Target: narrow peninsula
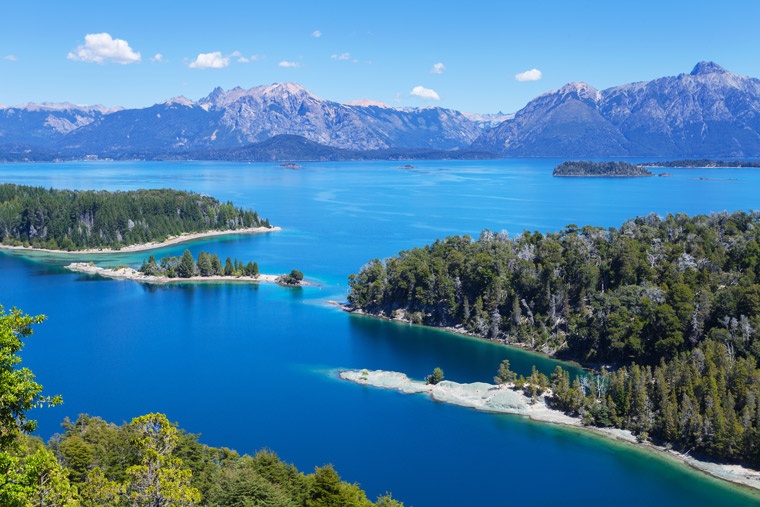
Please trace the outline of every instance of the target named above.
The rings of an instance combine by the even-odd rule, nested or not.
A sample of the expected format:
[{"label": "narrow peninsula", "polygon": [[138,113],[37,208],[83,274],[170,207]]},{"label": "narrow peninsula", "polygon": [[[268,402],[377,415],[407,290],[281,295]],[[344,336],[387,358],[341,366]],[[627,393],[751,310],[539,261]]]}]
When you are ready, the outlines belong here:
[{"label": "narrow peninsula", "polygon": [[738,212],[732,214],[647,216],[630,219],[617,228],[569,225],[557,233],[524,232],[519,236],[484,231],[478,240],[455,236],[403,252],[383,261],[375,258],[349,279],[348,311],[449,329],[575,361],[595,371],[572,379],[567,372],[558,371],[552,385],[557,399],[555,407],[591,426],[629,430],[640,440],[759,470],[760,464],[760,261],[760,212]]},{"label": "narrow peninsula", "polygon": [[[432,400],[487,412],[518,415],[527,417],[534,421],[581,428],[603,436],[631,444],[644,445],[646,449],[662,453],[693,468],[718,478],[760,491],[760,472],[745,467],[699,459],[686,452],[680,452],[669,446],[657,445],[635,436],[630,430],[585,426],[582,418],[570,416],[556,408],[556,395],[551,388],[540,385],[543,379],[537,378],[519,379],[495,378],[496,384],[482,382],[462,383],[445,380],[434,383],[410,379],[405,373],[377,370],[366,370],[343,370],[338,373],[340,378],[362,385],[393,390],[406,394],[427,394]],[[508,373],[508,363],[506,372],[500,367],[500,373]]]}]

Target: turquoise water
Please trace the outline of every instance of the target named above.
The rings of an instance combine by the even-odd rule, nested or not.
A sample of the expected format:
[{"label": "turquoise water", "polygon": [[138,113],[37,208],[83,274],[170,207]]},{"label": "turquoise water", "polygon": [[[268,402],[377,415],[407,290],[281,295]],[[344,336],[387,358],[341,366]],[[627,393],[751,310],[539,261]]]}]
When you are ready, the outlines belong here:
[{"label": "turquoise water", "polygon": [[[626,218],[650,213],[730,211],[757,208],[760,172],[749,170],[671,170],[671,178],[611,179],[559,179],[549,175],[557,160],[414,162],[415,170],[401,170],[392,162],[308,164],[296,172],[270,164],[181,163],[89,163],[1,165],[0,181],[63,188],[123,190],[168,187],[196,191],[256,209],[284,231],[267,235],[214,238],[157,250],[155,256],[180,255],[184,249],[216,251],[220,256],[256,260],[264,274],[300,269],[319,286],[294,289],[268,285],[187,284],[159,288],[74,274],[63,270],[66,255],[0,253],[0,303],[50,317],[28,341],[23,359],[50,393],[62,393],[65,403],[59,408],[34,411],[44,438],[55,432],[64,417],[86,412],[118,423],[150,411],[161,411],[209,444],[250,452],[266,446],[307,472],[330,461],[346,480],[360,482],[372,498],[386,491],[415,507],[538,504],[586,505],[599,502],[621,505],[756,505],[759,499],[642,451],[572,430],[432,402],[428,398],[357,386],[334,378],[337,368],[395,369],[420,379],[439,365],[451,381],[490,381],[502,359],[509,358],[515,370],[528,374],[533,363],[549,373],[557,362],[532,354],[435,330],[347,315],[328,303],[346,298],[347,276],[372,257],[382,257],[453,234],[478,235],[481,229],[554,231],[570,223],[619,226]],[[146,253],[94,257],[99,264],[140,264]]]}]

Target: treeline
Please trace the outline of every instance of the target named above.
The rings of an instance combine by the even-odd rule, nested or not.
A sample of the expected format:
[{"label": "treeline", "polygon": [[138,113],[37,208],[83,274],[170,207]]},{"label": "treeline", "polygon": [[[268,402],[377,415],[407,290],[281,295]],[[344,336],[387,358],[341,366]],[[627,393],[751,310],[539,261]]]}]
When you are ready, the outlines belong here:
[{"label": "treeline", "polygon": [[27,412],[34,407],[61,404],[60,396],[45,396],[30,370],[20,365],[24,338],[32,334],[32,326],[43,321],[45,316],[32,317],[15,308],[8,313],[0,306],[0,463],[0,505],[7,507],[51,506],[58,507],[151,507],[166,506],[249,507],[253,506],[314,507],[403,507],[402,503],[385,494],[372,503],[360,486],[343,482],[331,465],[316,468],[314,474],[305,474],[283,462],[272,451],[261,451],[254,456],[241,455],[230,449],[209,447],[198,442],[198,436],[179,429],[162,414],[155,413],[142,416],[120,426],[86,415],[80,415],[76,421],[64,420],[62,433],[54,435],[45,445],[40,438],[28,436],[36,427],[36,422],[27,418]]},{"label": "treeline", "polygon": [[689,350],[708,338],[726,345],[733,355],[760,358],[760,212],[688,216],[680,213],[662,218],[654,214],[626,221],[619,229],[569,225],[558,233],[525,232],[517,237],[484,231],[476,242],[468,236],[446,238],[427,246],[406,251],[384,261],[375,259],[349,278],[351,307],[373,314],[405,318],[413,322],[437,326],[457,326],[473,334],[510,343],[519,343],[534,349],[587,363],[637,363],[653,365]]},{"label": "treeline", "polygon": [[175,278],[189,278],[195,276],[207,277],[214,276],[222,276],[239,277],[244,276],[259,277],[259,268],[257,262],[249,261],[245,264],[236,258],[233,261],[230,257],[226,258],[224,266],[216,253],[199,252],[197,262],[190,251],[186,249],[181,257],[171,256],[165,256],[158,263],[152,254],[140,267],[139,271],[145,275]]},{"label": "treeline", "polygon": [[740,462],[756,468],[760,466],[760,370],[754,357],[734,357],[728,347],[709,338],[691,350],[667,361],[663,359],[655,367],[632,364],[610,372],[605,368],[593,375],[577,376],[571,381],[569,373],[560,366],[548,377],[534,368],[528,378],[512,373],[508,359],[502,362],[494,379],[497,384],[510,385],[536,400],[546,392],[548,402],[552,407],[581,418],[585,424],[601,427],[615,427],[629,430],[641,440],[651,440],[662,445],[674,447],[682,452],[708,456],[726,461]]},{"label": "treeline", "polygon": [[1,184],[0,189],[0,236],[3,244],[69,251],[98,248],[119,248],[130,245],[159,241],[185,233],[199,233],[214,230],[233,230],[254,227],[270,227],[268,219],[262,219],[257,212],[236,207],[231,202],[223,203],[209,196],[169,189],[128,191],[124,192],[59,190],[9,184]]},{"label": "treeline", "polygon": [[755,468],[760,467],[760,370],[754,357],[736,357],[725,344],[708,339],[693,348],[653,367],[633,364],[611,372],[604,370],[598,375],[575,379],[571,384],[568,373],[558,366],[551,378],[554,402],[558,408],[582,417],[587,424],[604,427],[616,427],[630,430],[642,440],[651,439],[659,443],[671,445],[683,452],[692,452],[723,460],[743,463]]},{"label": "treeline", "polygon": [[734,160],[730,161],[705,159],[683,159],[683,160],[652,162],[645,162],[638,165],[648,167],[681,168],[760,168],[760,161],[746,161]]},{"label": "treeline", "polygon": [[597,162],[587,161],[566,161],[555,167],[553,171],[553,176],[573,176],[622,177],[645,176],[655,176],[652,172],[642,166],[620,161]]},{"label": "treeline", "polygon": [[678,215],[641,217],[625,222],[620,229],[570,225],[558,233],[545,234],[525,232],[516,238],[484,231],[476,242],[466,236],[447,238],[432,245],[403,252],[383,262],[375,259],[350,278],[349,305],[368,313],[432,325],[457,327],[476,335],[522,345],[590,365],[611,364],[614,371],[572,380],[561,369],[549,380],[536,371],[525,383],[531,390],[552,386],[557,407],[582,416],[590,424],[627,428],[640,435],[719,458],[760,465],[760,332],[760,212],[736,212],[694,216]]}]

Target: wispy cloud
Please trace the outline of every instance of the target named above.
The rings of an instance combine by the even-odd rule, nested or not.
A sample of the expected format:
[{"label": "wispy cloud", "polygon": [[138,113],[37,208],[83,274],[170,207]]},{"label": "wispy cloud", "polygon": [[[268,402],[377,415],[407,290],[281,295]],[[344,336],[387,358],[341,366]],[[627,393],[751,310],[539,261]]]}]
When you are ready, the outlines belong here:
[{"label": "wispy cloud", "polygon": [[5,60],[14,62],[18,60],[17,56],[12,54],[2,57]]},{"label": "wispy cloud", "polygon": [[311,35],[315,38],[319,38],[322,36],[322,32],[319,30],[314,30]]},{"label": "wispy cloud", "polygon": [[156,62],[163,62],[163,55],[160,53],[156,53],[151,59],[151,61]]},{"label": "wispy cloud", "polygon": [[189,64],[189,68],[202,69],[207,69],[211,68],[216,69],[224,68],[229,66],[230,58],[222,56],[221,52],[217,51],[215,52],[199,54],[196,59]]},{"label": "wispy cloud", "polygon": [[349,60],[351,57],[350,53],[346,52],[339,54],[332,54],[330,59],[344,61]]},{"label": "wispy cloud", "polygon": [[439,62],[440,63],[435,63],[430,71],[431,74],[439,74],[437,75],[443,74],[443,73],[446,69],[445,65],[444,64]]},{"label": "wispy cloud", "polygon": [[283,61],[279,62],[278,66],[286,68],[298,68],[301,66],[300,63],[291,61]]},{"label": "wispy cloud", "polygon": [[245,56],[239,51],[234,51],[228,56],[231,58],[235,58],[238,63],[249,63],[261,60],[262,58],[261,56],[256,54],[249,56]]},{"label": "wispy cloud", "polygon": [[67,58],[72,60],[85,62],[102,64],[108,61],[121,64],[129,64],[142,61],[140,53],[132,50],[127,41],[120,39],[114,39],[109,33],[100,33],[98,34],[87,34],[85,37],[85,43],[76,47],[75,49],[68,53]]},{"label": "wispy cloud", "polygon": [[535,81],[542,79],[542,72],[536,68],[529,70],[515,75],[515,79],[520,82]]},{"label": "wispy cloud", "polygon": [[415,86],[410,93],[410,95],[420,98],[424,100],[440,100],[438,93],[431,89],[420,86]]}]

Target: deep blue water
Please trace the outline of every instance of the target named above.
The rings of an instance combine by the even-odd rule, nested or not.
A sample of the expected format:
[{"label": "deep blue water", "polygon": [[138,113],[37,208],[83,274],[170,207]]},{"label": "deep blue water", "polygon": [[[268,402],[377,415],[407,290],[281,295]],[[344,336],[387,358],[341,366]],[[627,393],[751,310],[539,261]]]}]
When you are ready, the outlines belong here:
[{"label": "deep blue water", "polygon": [[[47,315],[48,321],[37,327],[24,352],[24,360],[50,393],[63,394],[64,406],[32,412],[40,422],[39,434],[47,439],[65,417],[87,412],[118,423],[151,411],[161,411],[206,443],[252,453],[265,446],[306,472],[331,461],[345,480],[360,482],[372,498],[389,490],[409,507],[537,504],[585,505],[602,502],[617,505],[754,505],[759,499],[640,450],[577,431],[435,403],[426,398],[358,386],[334,378],[336,368],[396,369],[419,379],[440,365],[449,379],[463,382],[491,380],[501,360],[509,357],[515,370],[528,374],[533,363],[549,373],[556,363],[540,356],[435,330],[347,315],[327,302],[346,299],[347,277],[372,257],[380,258],[454,234],[478,235],[482,229],[555,231],[569,224],[619,226],[626,218],[653,213],[730,211],[757,208],[760,172],[751,170],[671,170],[671,178],[609,179],[551,178],[556,160],[534,159],[472,162],[414,162],[415,170],[398,169],[394,162],[304,164],[303,170],[284,169],[274,164],[187,163],[121,163],[117,162],[0,165],[0,181],[63,188],[120,190],[169,187],[205,193],[256,210],[284,231],[267,235],[214,238],[159,250],[154,255],[179,255],[186,248],[257,261],[263,273],[281,273],[297,267],[320,286],[293,290],[274,286],[188,284],[158,288],[73,274],[60,268],[71,259],[61,255],[0,253],[0,304]],[[97,263],[139,265],[147,253],[94,257]]]}]

